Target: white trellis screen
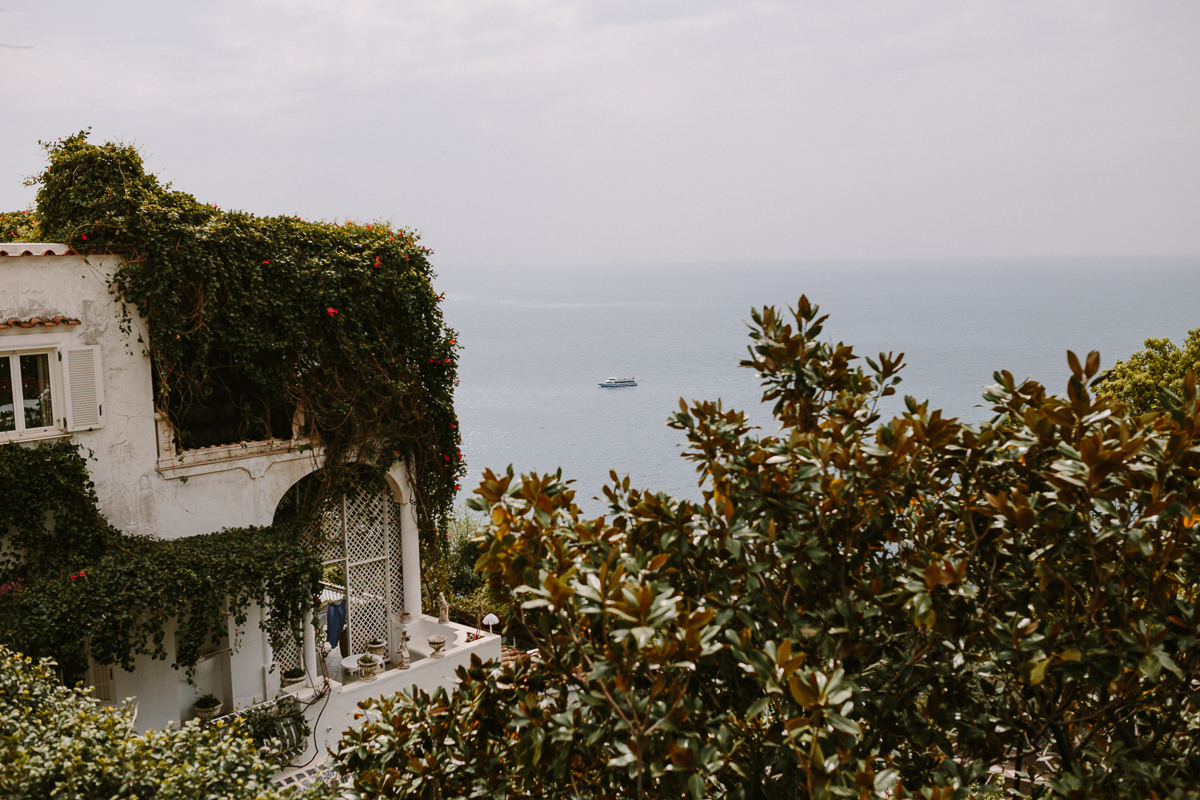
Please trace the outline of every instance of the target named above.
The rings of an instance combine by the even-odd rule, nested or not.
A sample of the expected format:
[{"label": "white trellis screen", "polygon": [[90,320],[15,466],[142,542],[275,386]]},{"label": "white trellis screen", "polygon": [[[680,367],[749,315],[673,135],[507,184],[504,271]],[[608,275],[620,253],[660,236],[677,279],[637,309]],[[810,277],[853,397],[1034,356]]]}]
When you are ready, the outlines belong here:
[{"label": "white trellis screen", "polygon": [[[346,621],[352,653],[364,653],[369,639],[378,638],[388,643],[391,651],[388,620],[403,609],[403,574],[401,560],[401,507],[393,501],[390,491],[382,487],[362,486],[339,499],[331,501],[302,534],[321,549],[323,565],[340,567],[341,583],[322,580],[322,601],[334,603],[349,598]],[[300,643],[288,641],[276,655],[276,662],[286,668],[300,663]]]}]

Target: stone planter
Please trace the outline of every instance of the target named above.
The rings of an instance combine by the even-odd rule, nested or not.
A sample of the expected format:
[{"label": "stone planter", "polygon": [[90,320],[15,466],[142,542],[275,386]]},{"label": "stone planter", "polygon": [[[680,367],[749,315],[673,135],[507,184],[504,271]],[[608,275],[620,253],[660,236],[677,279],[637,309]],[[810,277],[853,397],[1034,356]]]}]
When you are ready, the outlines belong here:
[{"label": "stone planter", "polygon": [[357,669],[363,681],[372,681],[376,679],[376,674],[379,669],[381,660],[375,655],[369,663],[365,663],[360,660],[357,664]]},{"label": "stone planter", "polygon": [[446,645],[446,637],[442,635],[436,635],[428,638],[428,643],[432,650],[431,658],[436,659],[444,658],[445,654],[443,651]]},{"label": "stone planter", "polygon": [[372,643],[368,643],[367,648],[369,653],[382,659],[386,657],[387,653],[387,645],[383,642],[379,642],[378,644]]},{"label": "stone planter", "polygon": [[305,678],[304,674],[297,677],[291,677],[281,676],[281,685],[284,687],[292,686],[304,682]]},{"label": "stone planter", "polygon": [[198,719],[204,722],[210,721],[221,713],[222,706],[218,704],[218,706],[206,708],[202,708],[194,706],[194,711]]}]

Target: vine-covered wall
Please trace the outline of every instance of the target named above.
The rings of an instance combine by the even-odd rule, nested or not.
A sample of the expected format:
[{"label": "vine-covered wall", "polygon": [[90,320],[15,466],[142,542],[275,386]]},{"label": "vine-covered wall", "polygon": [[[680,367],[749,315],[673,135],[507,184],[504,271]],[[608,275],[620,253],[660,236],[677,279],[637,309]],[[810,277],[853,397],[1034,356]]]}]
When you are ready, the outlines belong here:
[{"label": "vine-covered wall", "polygon": [[[275,645],[299,631],[304,610],[318,590],[320,560],[283,527],[242,528],[173,540],[128,536],[116,530],[100,515],[84,457],[70,440],[60,439],[34,446],[0,445],[0,531],[8,530],[0,550],[0,641],[30,656],[56,658],[68,680],[80,677],[86,665],[85,645],[97,663],[114,663],[131,670],[137,653],[164,659],[173,653],[175,664],[191,674],[206,643],[219,641],[228,631],[228,617],[242,627],[253,602],[270,610],[266,629]],[[172,649],[164,643],[167,620],[177,619],[179,635]]]}]

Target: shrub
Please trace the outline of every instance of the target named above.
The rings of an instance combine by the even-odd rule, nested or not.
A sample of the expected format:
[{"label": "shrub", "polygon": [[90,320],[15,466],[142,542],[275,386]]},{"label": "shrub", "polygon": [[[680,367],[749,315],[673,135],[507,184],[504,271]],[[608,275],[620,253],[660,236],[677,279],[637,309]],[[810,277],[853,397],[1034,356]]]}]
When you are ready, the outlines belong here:
[{"label": "shrub", "polygon": [[473,506],[489,519],[481,568],[493,587],[511,589],[521,600],[505,621],[538,646],[540,663],[461,668],[458,690],[370,702],[373,721],[344,735],[337,757],[363,798],[416,796],[833,798],[966,798],[999,769],[1010,772],[1004,786],[988,786],[993,796],[1200,798],[1200,659],[1196,587],[1200,582],[1200,401],[1194,373],[1184,380],[1179,401],[1160,416],[1126,417],[1112,398],[1092,396],[1100,355],[1069,356],[1065,397],[1000,371],[984,396],[995,415],[978,426],[963,424],[909,397],[899,418],[880,420],[876,404],[896,390],[903,357],[886,354],[855,367],[852,347],[820,340],[823,319],[803,296],[790,322],[769,307],[755,313],[749,367],[760,374],[780,430],[755,436],[742,413],[715,402],[682,403],[668,423],[685,433],[704,491],[697,503],[639,490],[613,475],[607,517],[584,519],[562,475],[485,474]]},{"label": "shrub", "polygon": [[46,798],[128,798],[132,800],[192,800],[199,797],[217,797],[227,800],[276,800],[287,796],[299,800],[333,796],[333,791],[323,787],[285,792],[276,790],[271,781],[277,766],[267,750],[261,750],[240,726],[203,728],[193,721],[176,730],[132,732],[136,708],[128,705],[117,708],[97,707],[85,688],[66,688],[57,683],[52,661],[42,660],[39,664],[0,645],[0,766],[0,795],[11,800],[42,800]]}]

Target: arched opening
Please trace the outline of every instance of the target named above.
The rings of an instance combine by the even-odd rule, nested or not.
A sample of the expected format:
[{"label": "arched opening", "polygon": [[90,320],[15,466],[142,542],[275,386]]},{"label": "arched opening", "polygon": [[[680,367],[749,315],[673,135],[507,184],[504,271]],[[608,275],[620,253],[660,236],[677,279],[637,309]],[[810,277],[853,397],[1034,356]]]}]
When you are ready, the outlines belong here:
[{"label": "arched opening", "polygon": [[[344,655],[367,653],[368,642],[375,638],[388,644],[388,653],[395,652],[391,624],[404,608],[404,589],[401,522],[402,506],[395,502],[393,490],[384,480],[363,476],[350,482],[344,491],[328,494],[321,492],[321,471],[306,476],[291,487],[277,505],[274,523],[296,525],[297,535],[317,549],[324,565],[317,614],[320,623],[320,636],[335,649],[340,647]],[[300,664],[300,642],[287,644],[274,658],[283,670]]]}]

